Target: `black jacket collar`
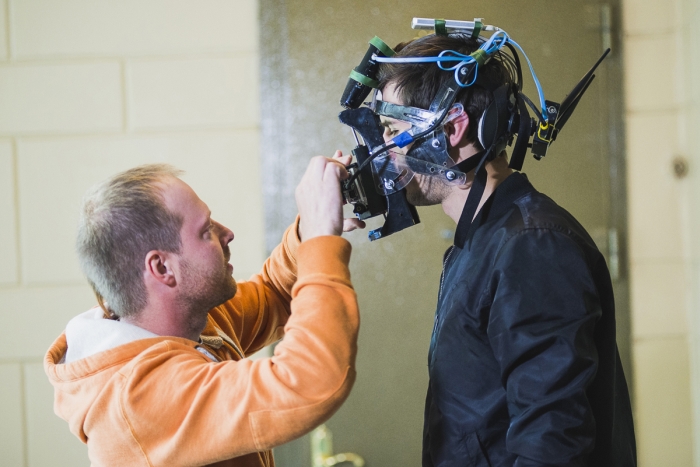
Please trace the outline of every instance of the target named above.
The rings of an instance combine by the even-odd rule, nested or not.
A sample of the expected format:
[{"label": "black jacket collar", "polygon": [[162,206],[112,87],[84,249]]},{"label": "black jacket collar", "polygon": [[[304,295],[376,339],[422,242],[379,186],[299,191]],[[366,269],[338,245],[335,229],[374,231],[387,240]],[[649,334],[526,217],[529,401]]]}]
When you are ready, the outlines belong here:
[{"label": "black jacket collar", "polygon": [[[484,204],[476,216],[468,233],[466,232],[456,232],[455,237],[455,247],[464,248],[464,244],[469,242],[478,228],[490,219],[498,218],[505,213],[516,200],[529,193],[536,191],[528,180],[526,174],[515,172],[498,185],[494,192]],[[465,238],[465,242],[458,244],[458,238]],[[463,223],[458,221],[458,231]]]}]

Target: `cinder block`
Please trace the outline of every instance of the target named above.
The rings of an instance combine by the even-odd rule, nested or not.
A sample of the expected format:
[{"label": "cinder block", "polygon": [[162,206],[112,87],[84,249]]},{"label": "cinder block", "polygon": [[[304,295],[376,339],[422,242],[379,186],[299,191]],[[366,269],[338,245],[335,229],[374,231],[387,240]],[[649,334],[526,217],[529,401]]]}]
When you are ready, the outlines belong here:
[{"label": "cinder block", "polygon": [[[680,85],[681,75],[678,65],[679,58],[674,34],[658,35],[652,36],[634,36],[626,38],[624,54],[624,77],[625,99],[627,110],[631,112],[672,110],[679,104],[678,91]],[[650,57],[664,57],[664,66],[654,66],[650,61]]]},{"label": "cinder block", "polygon": [[629,208],[630,256],[632,261],[639,259],[680,259],[683,255],[683,247],[681,208],[683,195],[682,182],[673,176],[673,162],[677,137],[677,117],[673,112],[659,113],[630,114],[627,119],[628,191]]},{"label": "cinder block", "polygon": [[9,288],[0,290],[0,318],[9,325],[0,327],[0,358],[4,360],[10,359],[43,358],[48,348],[62,332],[70,319],[94,306],[96,301],[89,286],[58,287]]},{"label": "cinder block", "polygon": [[120,65],[116,63],[29,65],[25,64],[0,66],[0,133],[10,134],[61,133],[119,131],[122,127],[122,98]]},{"label": "cinder block", "polygon": [[14,284],[18,282],[17,265],[17,251],[16,224],[14,167],[11,142],[0,140],[0,259],[0,285]]},{"label": "cinder block", "polygon": [[634,381],[636,434],[639,465],[646,466],[693,466],[692,427],[692,414],[690,384],[689,351],[685,336],[671,338],[659,338],[636,340],[633,347],[634,357]]},{"label": "cinder block", "polygon": [[21,368],[19,364],[0,364],[0,420],[3,420],[0,424],[0,462],[6,466],[24,466],[23,437],[23,429],[24,423],[22,409]]},{"label": "cinder block", "polygon": [[118,172],[144,163],[169,162],[187,171],[185,178],[209,205],[216,219],[233,229],[237,237],[231,245],[236,277],[258,271],[263,259],[263,218],[257,131],[223,131],[156,136],[42,140],[22,140],[18,141],[22,260],[23,281],[30,284],[84,283],[74,251],[75,232],[82,197],[88,188]]},{"label": "cinder block", "polygon": [[686,275],[685,265],[682,261],[640,260],[631,264],[631,300],[633,336],[637,338],[648,338],[672,335],[685,335],[688,329],[687,314],[687,293],[690,283]]},{"label": "cinder block", "polygon": [[63,466],[88,467],[90,464],[87,453],[87,446],[70,433],[67,423],[54,414],[53,407],[54,391],[45,374],[41,363],[25,364],[24,368],[26,389],[25,396],[27,406],[26,413],[27,425],[28,467]]},{"label": "cinder block", "polygon": [[651,35],[670,32],[678,25],[677,4],[683,2],[663,2],[656,0],[622,0],[622,12],[623,28],[625,36],[634,35]]},{"label": "cinder block", "polygon": [[140,145],[122,137],[106,138],[39,140],[20,140],[17,145],[18,157],[21,239],[22,279],[25,284],[71,284],[84,283],[84,277],[79,267],[75,253],[75,237],[82,198],[88,188],[115,173],[145,162],[161,162],[165,159],[158,145],[154,146],[147,141]]},{"label": "cinder block", "polygon": [[63,0],[59,2],[48,0],[11,0],[12,41],[14,53],[17,58],[80,56],[122,56],[249,51],[257,48],[258,2],[254,0],[209,0],[193,2],[186,0],[125,0],[106,2],[96,2],[88,0]]},{"label": "cinder block", "polygon": [[249,54],[233,59],[210,59],[147,61],[130,61],[127,66],[127,76],[129,101],[129,126],[135,130],[191,127],[197,128],[210,127],[257,127],[259,120],[257,62],[254,55]]}]

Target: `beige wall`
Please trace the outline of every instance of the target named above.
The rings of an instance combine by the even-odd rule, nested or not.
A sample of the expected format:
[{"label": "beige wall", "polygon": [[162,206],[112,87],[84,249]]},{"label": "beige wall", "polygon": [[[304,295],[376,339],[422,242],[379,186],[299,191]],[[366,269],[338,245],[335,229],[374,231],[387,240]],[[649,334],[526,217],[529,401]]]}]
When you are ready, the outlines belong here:
[{"label": "beige wall", "polygon": [[[80,273],[73,252],[73,237],[80,197],[91,184],[123,168],[150,161],[169,161],[188,171],[186,178],[210,206],[216,217],[236,231],[233,252],[237,278],[254,273],[263,258],[263,234],[258,145],[257,44],[257,0],[214,1],[128,0],[105,2],[80,1],[0,0],[0,322],[0,466],[88,466],[85,449],[52,413],[52,392],[41,367],[43,352],[71,317],[94,303]],[[700,151],[695,142],[700,114],[700,40],[693,28],[700,24],[700,0],[627,0],[623,3],[630,240],[632,289],[635,413],[641,466],[693,466],[693,439],[693,420],[700,424],[700,344]],[[689,159],[689,176],[675,178],[671,161],[680,156]]]},{"label": "beige wall", "polygon": [[0,323],[0,466],[89,466],[85,447],[68,432],[67,425],[52,413],[52,390],[40,364],[45,351],[70,318],[95,302],[79,270],[73,250],[74,233],[81,196],[89,186],[121,170],[144,162],[171,162],[188,172],[185,178],[211,207],[214,217],[232,228],[236,235],[232,248],[236,277],[246,277],[259,268],[264,256],[259,160],[258,33],[258,5],[256,0],[116,0],[99,3],[87,0],[0,0]]},{"label": "beige wall", "polygon": [[[700,23],[699,0],[625,0],[623,10],[625,46],[625,74],[631,273],[635,410],[640,466],[693,466],[693,419],[693,408],[700,400],[697,384],[692,383],[699,360],[690,351],[696,347],[698,305],[698,257],[700,212],[697,208],[700,154],[696,148],[698,95],[694,88],[699,85],[697,65],[700,61],[698,35],[694,31]],[[674,174],[674,161],[677,157],[689,161],[689,176],[681,177]],[[695,465],[700,465],[700,458],[695,454]]]}]

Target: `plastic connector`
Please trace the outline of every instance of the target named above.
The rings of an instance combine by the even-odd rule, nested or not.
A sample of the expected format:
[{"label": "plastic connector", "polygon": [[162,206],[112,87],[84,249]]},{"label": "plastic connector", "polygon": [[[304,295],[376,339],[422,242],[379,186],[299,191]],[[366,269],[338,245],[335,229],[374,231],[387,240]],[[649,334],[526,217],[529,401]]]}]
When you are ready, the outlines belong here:
[{"label": "plastic connector", "polygon": [[407,131],[400,134],[396,137],[392,139],[392,141],[397,147],[402,148],[406,146],[414,141],[413,135],[412,135]]}]

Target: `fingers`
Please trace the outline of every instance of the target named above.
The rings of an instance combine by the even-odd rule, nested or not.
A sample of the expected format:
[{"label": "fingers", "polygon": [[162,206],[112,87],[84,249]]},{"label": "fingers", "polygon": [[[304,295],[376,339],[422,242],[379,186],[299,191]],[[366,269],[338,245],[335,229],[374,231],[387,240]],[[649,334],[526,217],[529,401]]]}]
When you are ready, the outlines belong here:
[{"label": "fingers", "polygon": [[319,156],[312,158],[296,190],[296,199],[301,219],[299,233],[302,241],[321,235],[340,235],[343,231],[347,232],[366,227],[364,222],[355,218],[343,219],[342,213],[343,197],[341,191],[341,180],[348,178],[349,174],[346,168],[352,161],[352,155],[344,156],[341,151],[336,151],[333,158]]},{"label": "fingers", "polygon": [[321,156],[315,156],[310,160],[304,175],[304,177],[322,177],[326,167],[328,160],[328,158]]},{"label": "fingers", "polygon": [[352,161],[352,156],[350,155],[344,156],[340,150],[337,150],[332,158],[329,160],[342,169],[338,174],[338,176],[342,181],[350,176],[347,172],[346,166],[350,165]]},{"label": "fingers", "polygon": [[352,155],[346,155],[344,156],[340,150],[337,150],[333,156],[333,160],[337,161],[345,167],[346,167],[351,164],[352,160]]},{"label": "fingers", "polygon": [[334,179],[338,179],[342,180],[347,179],[349,175],[344,165],[335,159],[326,159],[326,164],[325,169],[329,175]]},{"label": "fingers", "polygon": [[340,178],[347,175],[345,168],[338,162],[326,157],[318,156],[312,158],[303,177],[296,190],[296,199],[301,219],[299,230],[302,242],[316,236],[329,235],[341,235],[343,226],[342,209],[342,197],[340,183]]},{"label": "fingers", "polygon": [[354,218],[346,218],[343,222],[343,232],[349,232],[357,229],[361,229],[366,227],[366,223],[360,219]]}]

